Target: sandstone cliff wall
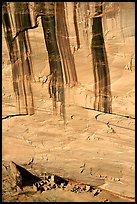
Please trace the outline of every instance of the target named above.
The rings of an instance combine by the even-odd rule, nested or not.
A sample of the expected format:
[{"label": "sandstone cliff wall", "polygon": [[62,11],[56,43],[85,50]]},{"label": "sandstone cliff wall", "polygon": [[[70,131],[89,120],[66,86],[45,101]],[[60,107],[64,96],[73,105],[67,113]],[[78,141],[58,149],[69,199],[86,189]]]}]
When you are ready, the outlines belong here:
[{"label": "sandstone cliff wall", "polygon": [[[93,56],[91,43],[93,35],[92,30],[93,22],[93,18],[95,15],[95,2],[64,2],[64,17],[67,31],[60,37],[60,42],[69,43],[68,45],[63,44],[63,49],[61,54],[61,48],[59,44],[59,35],[60,27],[56,28],[58,18],[57,5],[55,5],[55,28],[58,46],[61,57],[65,90],[65,103],[68,104],[72,102],[75,104],[88,108],[94,109],[95,99],[95,79],[93,67]],[[103,34],[109,69],[112,107],[112,113],[130,116],[134,117],[135,113],[134,109],[135,107],[135,39],[135,4],[132,2],[110,2],[102,4],[103,11],[101,15],[102,20]],[[41,89],[41,84],[42,80],[46,80],[46,76],[50,75],[50,68],[48,52],[45,42],[43,30],[41,22],[41,13],[39,13],[39,17],[37,18],[38,26],[34,29],[28,29],[28,36],[31,47],[30,55],[32,63],[34,81],[31,81],[35,110],[37,106],[36,98],[41,98],[43,90],[47,101],[49,97],[47,89],[49,88],[45,82]],[[9,59],[9,54],[5,43],[4,32],[3,35],[3,47],[2,51],[3,57],[3,82],[7,76],[13,78],[9,67],[7,68],[6,66]],[[71,82],[66,86],[65,69],[71,70],[72,64],[73,61],[77,77],[77,82],[71,89]],[[31,26],[35,26],[36,21],[35,17],[36,13],[34,2],[29,3]],[[16,35],[14,12],[14,6],[12,2],[8,6],[10,7],[11,13],[10,19],[13,19],[12,32],[12,36]],[[3,90],[7,90],[7,84],[3,83]],[[70,51],[65,52],[69,45],[70,47]],[[11,79],[7,78],[10,82],[12,87]],[[69,40],[63,42],[64,38]],[[63,57],[66,61],[63,64]],[[12,102],[14,103],[15,99],[14,96]],[[67,52],[71,53],[67,56]],[[70,72],[70,80],[71,78],[71,71]],[[6,75],[8,71],[9,75]],[[60,26],[64,25],[58,24]],[[13,96],[13,92],[11,92]],[[73,72],[72,77],[73,78]]]}]

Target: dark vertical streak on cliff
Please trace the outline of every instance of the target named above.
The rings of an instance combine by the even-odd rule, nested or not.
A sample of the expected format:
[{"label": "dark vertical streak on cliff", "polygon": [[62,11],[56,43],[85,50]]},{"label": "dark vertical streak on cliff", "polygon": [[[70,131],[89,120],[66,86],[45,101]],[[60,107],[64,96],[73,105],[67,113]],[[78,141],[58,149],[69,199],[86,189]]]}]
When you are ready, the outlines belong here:
[{"label": "dark vertical streak on cliff", "polygon": [[95,101],[94,106],[95,110],[103,111],[104,112],[111,113],[111,96],[110,77],[108,64],[107,57],[103,35],[102,24],[102,17],[97,16],[101,14],[102,14],[102,4],[98,2],[96,2],[95,6],[95,10],[96,14],[93,18],[92,35],[93,33],[92,41],[91,50],[92,48],[93,64],[93,70],[95,82]]},{"label": "dark vertical streak on cliff", "polygon": [[51,76],[49,86],[50,95],[53,99],[53,109],[56,110],[57,106],[57,102],[61,102],[60,109],[60,113],[63,117],[65,120],[65,104],[64,87],[63,74],[62,70],[62,66],[61,62],[60,55],[58,48],[56,36],[55,27],[55,10],[54,8],[55,4],[51,2],[49,3],[45,3],[43,10],[44,15],[41,18],[44,35],[46,45],[48,53],[50,69],[50,74]]},{"label": "dark vertical streak on cliff", "polygon": [[6,41],[9,53],[12,69],[13,84],[13,88],[15,93],[16,99],[16,101],[18,105],[19,112],[20,114],[20,102],[19,104],[20,98],[19,92],[18,77],[19,73],[18,72],[18,60],[19,58],[17,50],[17,45],[16,41],[12,42],[12,37],[13,39],[12,32],[12,28],[11,28],[12,26],[9,14],[8,5],[5,1],[2,6],[3,6],[2,9],[2,20],[4,31]]},{"label": "dark vertical streak on cliff", "polygon": [[75,66],[74,57],[72,54],[70,47],[69,37],[67,27],[65,16],[65,13],[64,2],[56,2],[56,20],[57,32],[57,36],[59,47],[61,53],[63,64],[65,76],[66,85],[67,84],[71,85],[69,86],[75,86],[73,85],[77,84],[77,75]]},{"label": "dark vertical streak on cliff", "polygon": [[73,12],[74,20],[74,25],[76,34],[77,46],[77,51],[80,47],[80,40],[78,27],[77,20],[77,11],[76,13],[77,9],[77,2],[74,2],[74,8]]},{"label": "dark vertical streak on cliff", "polygon": [[[13,20],[12,17],[11,13],[10,4],[6,3],[3,3],[3,10],[2,8],[3,14],[3,24],[6,41],[9,53],[12,69],[13,87],[16,98],[17,105],[19,114],[34,114],[33,96],[31,88],[30,79],[30,65],[25,56],[29,57],[28,48],[28,47],[27,43],[24,47],[24,42],[26,41],[25,32],[19,33],[18,38],[14,39],[13,36],[12,30],[14,30]],[[13,7],[14,9],[14,13],[16,28],[16,32],[17,32],[21,29],[30,25],[28,4],[26,3],[14,3]],[[21,8],[22,10],[19,9]]]},{"label": "dark vertical streak on cliff", "polygon": [[[26,33],[28,31],[24,31],[24,32],[19,33],[18,38],[19,48],[21,60],[21,63],[19,67],[20,71],[19,82],[20,92],[22,99],[23,100],[24,100],[25,105],[27,114],[34,114],[34,109],[33,96],[31,86],[31,74],[32,76],[31,70],[32,68],[29,59],[29,55],[28,51],[30,48],[28,43],[27,45],[28,35],[26,35]],[[16,32],[22,30],[27,27],[30,27],[31,25],[29,10],[28,3],[25,2],[21,3],[16,3],[18,2],[14,3],[14,11],[16,27]]]}]

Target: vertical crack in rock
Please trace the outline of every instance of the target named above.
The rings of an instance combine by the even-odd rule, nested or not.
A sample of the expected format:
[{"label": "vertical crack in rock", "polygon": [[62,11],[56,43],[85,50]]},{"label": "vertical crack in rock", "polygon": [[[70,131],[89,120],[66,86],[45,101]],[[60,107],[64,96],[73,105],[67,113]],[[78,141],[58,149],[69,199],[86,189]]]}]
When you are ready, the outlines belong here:
[{"label": "vertical crack in rock", "polygon": [[78,27],[77,18],[77,3],[79,2],[74,2],[74,7],[73,14],[74,22],[74,26],[76,34],[77,46],[77,51],[80,47],[80,40]]},{"label": "vertical crack in rock", "polygon": [[109,69],[108,64],[107,57],[103,35],[102,24],[102,17],[98,17],[98,15],[102,14],[102,4],[98,2],[96,2],[95,7],[95,11],[96,13],[94,17],[93,17],[92,36],[93,34],[92,41],[92,45],[91,45],[93,60],[93,69],[95,84],[95,101],[94,106],[95,110],[103,111],[104,112],[110,113],[112,112],[111,107],[111,86]]},{"label": "vertical crack in rock", "polygon": [[[50,77],[49,90],[50,96],[52,97],[53,101],[53,109],[56,110],[57,110],[57,102],[58,102],[62,103],[59,106],[60,110],[60,113],[63,117],[65,120],[65,104],[64,87],[63,74],[62,70],[62,66],[61,62],[60,55],[58,48],[56,36],[55,27],[55,4],[54,2],[48,3],[45,3],[43,9],[43,13],[46,15],[41,17],[42,25],[44,34],[45,42],[47,48],[49,60],[50,69],[51,79]],[[48,11],[47,13],[46,11],[47,9]],[[41,4],[38,5],[41,6]]]},{"label": "vertical crack in rock", "polygon": [[11,64],[12,68],[13,86],[16,98],[18,109],[19,114],[34,114],[34,110],[33,97],[31,86],[31,75],[32,73],[31,60],[29,55],[30,47],[28,35],[26,33],[28,32],[22,32],[18,34],[18,38],[14,39],[13,36],[14,25],[13,23],[15,20],[16,31],[17,33],[20,29],[24,29],[26,27],[31,26],[29,10],[28,3],[14,3],[13,8],[14,6],[14,19],[12,19],[12,15],[8,12],[12,11],[10,9],[9,10],[10,6],[7,2],[3,3],[3,10],[2,19],[4,30],[6,40],[8,48]]},{"label": "vertical crack in rock", "polygon": [[75,86],[73,85],[77,84],[77,75],[75,66],[74,57],[72,54],[70,47],[69,36],[66,22],[65,15],[65,11],[64,2],[56,2],[56,20],[57,36],[59,47],[61,54],[63,63],[65,78],[66,84],[70,85],[71,86]]}]

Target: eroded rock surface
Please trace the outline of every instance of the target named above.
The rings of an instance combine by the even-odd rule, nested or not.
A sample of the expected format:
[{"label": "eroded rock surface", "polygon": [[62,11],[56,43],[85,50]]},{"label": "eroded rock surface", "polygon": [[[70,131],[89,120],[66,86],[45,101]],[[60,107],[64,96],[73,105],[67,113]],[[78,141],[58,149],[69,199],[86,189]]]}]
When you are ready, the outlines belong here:
[{"label": "eroded rock surface", "polygon": [[[32,24],[25,35],[28,35],[25,39],[30,41],[29,49],[27,53],[20,49],[14,49],[18,54],[22,53],[23,57],[16,56],[11,63],[9,52],[5,39],[4,30],[2,30],[2,127],[2,158],[5,162],[2,169],[3,177],[3,201],[21,201],[43,201],[47,202],[66,201],[70,202],[75,201],[93,201],[97,202],[122,201],[134,201],[135,195],[135,55],[134,51],[135,31],[135,26],[134,17],[135,13],[134,2],[107,2],[103,3],[103,13],[99,14],[102,19],[102,25],[104,42],[107,56],[110,81],[111,102],[112,110],[111,114],[102,112],[101,113],[97,107],[95,111],[95,101],[99,102],[95,90],[95,80],[91,45],[93,32],[93,17],[95,17],[95,2],[64,2],[63,9],[63,25],[66,30],[60,30],[61,20],[59,15],[57,20],[58,28],[52,37],[57,38],[57,46],[59,50],[59,55],[55,57],[51,56],[50,49],[46,47],[45,41],[49,36],[45,28],[45,39],[40,15],[35,20],[34,9],[34,2],[29,2],[30,13]],[[10,171],[8,163],[12,161],[25,168],[33,174],[39,177],[47,171],[52,175],[57,175],[69,181],[65,188],[63,183],[59,188],[56,183],[50,181],[41,185],[45,190],[37,190],[39,187],[35,185],[25,186],[21,192],[17,192],[12,183]],[[12,2],[8,8],[8,14],[10,19],[14,25],[10,31],[15,41],[17,40],[17,47],[23,43],[19,37],[20,33],[16,32],[14,14],[14,2]],[[52,65],[57,62],[61,63],[63,73],[63,86],[60,82],[59,76],[52,72]],[[31,78],[27,78],[27,68],[24,73],[25,79],[24,83],[25,89],[23,87],[23,75],[18,75],[24,68],[20,63],[30,63],[31,58]],[[14,93],[16,86],[13,87],[13,82],[19,85],[20,95]],[[48,19],[48,15],[42,19],[46,27]],[[41,7],[37,7],[37,12],[43,12]],[[55,11],[52,2],[50,11]],[[97,80],[98,83],[104,84],[104,81]],[[16,74],[16,81],[12,74]],[[21,30],[22,35],[26,31]],[[58,52],[55,47],[54,53]],[[65,50],[65,46],[69,46]]]}]

